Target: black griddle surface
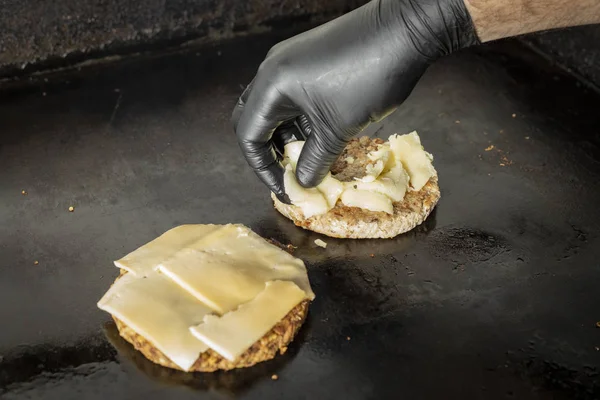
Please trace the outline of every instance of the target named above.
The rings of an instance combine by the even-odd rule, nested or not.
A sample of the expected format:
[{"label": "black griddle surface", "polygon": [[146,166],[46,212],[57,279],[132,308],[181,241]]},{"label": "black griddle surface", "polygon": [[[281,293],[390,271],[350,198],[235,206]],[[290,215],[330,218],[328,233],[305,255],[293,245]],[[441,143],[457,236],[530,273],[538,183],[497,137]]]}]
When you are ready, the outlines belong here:
[{"label": "black griddle surface", "polygon": [[[0,91],[0,397],[4,399],[349,399],[494,399],[498,398],[551,399],[600,398],[600,329],[595,327],[600,318],[600,192],[596,186],[600,176],[600,97],[513,41],[500,43],[450,56],[431,67],[404,106],[369,132],[381,137],[418,129],[427,150],[434,154],[442,192],[441,202],[429,220],[415,231],[392,240],[346,241],[329,239],[297,228],[273,210],[268,194],[241,157],[228,119],[234,103],[271,45],[281,38],[269,36],[242,39],[228,44],[155,57],[146,57],[35,79]],[[95,306],[118,272],[111,262],[180,223],[244,223],[264,236],[299,246],[295,254],[306,261],[316,296],[305,328],[286,355],[253,368],[228,373],[185,375],[150,365],[118,337],[108,315]],[[326,250],[313,244],[317,237],[329,243]]]}]

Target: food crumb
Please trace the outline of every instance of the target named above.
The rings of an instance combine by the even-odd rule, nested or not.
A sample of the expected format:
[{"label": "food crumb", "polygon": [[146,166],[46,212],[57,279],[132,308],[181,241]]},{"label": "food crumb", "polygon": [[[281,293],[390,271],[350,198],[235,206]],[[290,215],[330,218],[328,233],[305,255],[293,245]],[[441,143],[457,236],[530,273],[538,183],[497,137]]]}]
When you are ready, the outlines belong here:
[{"label": "food crumb", "polygon": [[500,130],[499,131],[500,134],[504,133],[504,130],[502,129]]},{"label": "food crumb", "polygon": [[68,209],[69,212],[73,212],[74,211],[74,207],[72,206],[71,205]]},{"label": "food crumb", "polygon": [[600,321],[596,322],[596,327],[599,328],[600,328]]},{"label": "food crumb", "polygon": [[372,252],[370,255],[371,258],[374,258],[375,256]]},{"label": "food crumb", "polygon": [[40,264],[39,263],[39,261],[35,260],[33,264],[36,265]]},{"label": "food crumb", "polygon": [[531,138],[528,136],[526,136],[525,139],[528,140]]},{"label": "food crumb", "polygon": [[456,120],[455,122],[456,124],[460,124],[460,120]]},{"label": "food crumb", "polygon": [[493,150],[495,146],[493,145],[491,145],[486,148],[485,149],[486,152],[489,151]]},{"label": "food crumb", "polygon": [[27,195],[28,194],[26,190],[22,190],[21,194],[23,195]]},{"label": "food crumb", "polygon": [[45,92],[43,92],[42,95],[45,96],[48,94]]},{"label": "food crumb", "polygon": [[597,347],[596,345],[595,349],[596,351],[600,351],[600,347]]},{"label": "food crumb", "polygon": [[278,375],[274,374],[271,376],[272,381],[273,380],[278,380]]},{"label": "food crumb", "polygon": [[286,247],[289,252],[293,252],[296,248],[297,250],[297,246],[291,245],[293,244],[288,244]]},{"label": "food crumb", "polygon": [[318,246],[324,248],[328,247],[327,246],[327,243],[320,239],[317,239],[313,242]]},{"label": "food crumb", "polygon": [[515,113],[513,113],[512,116],[512,118],[516,118],[517,114]]},{"label": "food crumb", "polygon": [[348,341],[352,340],[351,339],[349,336],[345,339]]}]

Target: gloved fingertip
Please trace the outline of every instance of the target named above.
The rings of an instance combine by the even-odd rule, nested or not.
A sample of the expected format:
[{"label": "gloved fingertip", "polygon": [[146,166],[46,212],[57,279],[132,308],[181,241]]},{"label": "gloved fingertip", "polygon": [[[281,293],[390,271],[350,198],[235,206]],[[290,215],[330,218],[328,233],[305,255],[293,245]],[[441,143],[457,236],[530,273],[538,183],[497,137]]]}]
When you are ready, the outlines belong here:
[{"label": "gloved fingertip", "polygon": [[299,165],[296,171],[296,178],[298,182],[302,187],[307,188],[312,188],[320,184],[323,179],[324,179],[324,175],[310,171],[306,171]]},{"label": "gloved fingertip", "polygon": [[288,195],[284,192],[278,192],[280,193],[275,193],[275,194],[279,201],[280,201],[285,204],[290,205],[292,204],[290,199]]}]

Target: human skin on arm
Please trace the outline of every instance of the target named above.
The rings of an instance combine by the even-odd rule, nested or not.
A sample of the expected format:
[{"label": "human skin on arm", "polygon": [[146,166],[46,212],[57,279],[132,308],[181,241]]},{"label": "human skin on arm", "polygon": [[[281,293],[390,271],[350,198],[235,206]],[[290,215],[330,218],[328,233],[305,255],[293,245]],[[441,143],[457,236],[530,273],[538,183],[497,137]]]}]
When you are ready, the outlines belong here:
[{"label": "human skin on arm", "polygon": [[600,23],[600,1],[595,0],[469,0],[464,0],[467,9],[472,19],[479,38],[483,42],[540,31],[575,26]]},{"label": "human skin on arm", "polygon": [[296,177],[301,186],[312,187],[320,183],[349,140],[373,122],[379,121],[394,111],[408,96],[428,66],[440,58],[457,50],[495,39],[547,29],[600,22],[600,0],[373,0],[365,5],[328,23],[277,44],[269,52],[252,82],[240,97],[232,116],[234,128],[244,156],[259,177],[280,200],[289,203],[283,183],[283,169],[279,161],[284,143],[300,139],[306,139],[296,170]]}]

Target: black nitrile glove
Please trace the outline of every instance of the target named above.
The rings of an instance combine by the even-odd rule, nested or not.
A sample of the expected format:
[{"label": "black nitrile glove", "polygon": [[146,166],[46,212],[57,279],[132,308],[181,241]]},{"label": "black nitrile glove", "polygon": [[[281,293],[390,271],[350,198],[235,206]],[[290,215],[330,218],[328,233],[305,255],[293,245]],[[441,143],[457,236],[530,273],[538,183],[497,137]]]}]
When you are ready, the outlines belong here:
[{"label": "black nitrile glove", "polygon": [[283,184],[283,169],[279,162],[276,150],[281,152],[281,146],[294,137],[308,137],[297,166],[296,175],[301,186],[312,187],[320,183],[349,140],[373,122],[380,120],[391,113],[405,100],[429,65],[437,59],[458,49],[479,43],[469,14],[462,0],[375,0],[335,20],[282,42],[271,49],[254,79],[242,95],[233,113],[234,128],[245,157],[262,181],[283,201],[287,200]]}]

